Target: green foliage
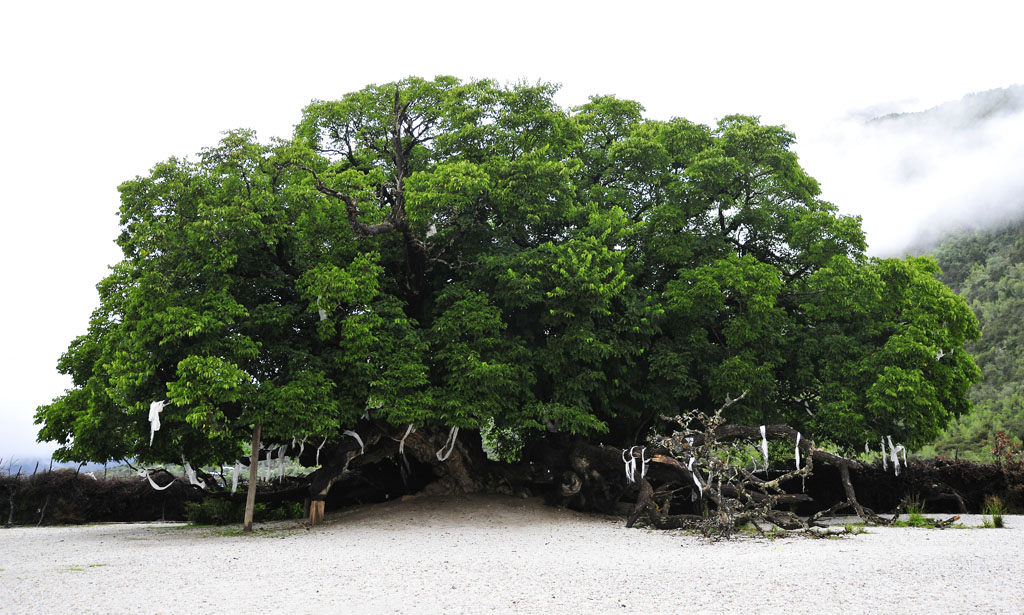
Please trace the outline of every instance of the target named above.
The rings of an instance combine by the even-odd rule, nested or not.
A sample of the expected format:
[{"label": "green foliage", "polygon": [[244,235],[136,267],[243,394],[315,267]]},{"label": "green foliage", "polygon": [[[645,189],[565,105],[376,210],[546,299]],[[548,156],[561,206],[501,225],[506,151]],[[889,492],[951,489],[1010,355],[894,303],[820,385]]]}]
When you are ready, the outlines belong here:
[{"label": "green foliage", "polygon": [[[545,429],[602,437],[606,442],[634,443],[665,414],[719,407],[726,397],[748,393],[727,418],[757,424],[784,420],[819,441],[850,448],[887,434],[910,445],[928,440],[970,407],[965,394],[978,373],[962,345],[976,338],[976,322],[964,302],[935,280],[932,260],[868,260],[858,218],[840,215],[798,163],[791,133],[748,116],[726,116],[716,126],[644,119],[640,104],[603,95],[569,111],[554,104],[555,86],[436,78],[379,85],[306,107],[293,139],[266,147],[245,131],[233,132],[194,161],[171,159],[121,186],[123,260],[99,286],[101,302],[86,334],[73,341],[58,367],[73,378],[75,388],[37,411],[41,438],[58,440],[61,460],[124,458],[209,464],[237,459],[258,421],[269,444],[307,435],[335,436],[368,413],[391,424],[481,429],[500,456],[510,458]],[[148,443],[147,407],[155,399],[169,399],[154,445]]]},{"label": "green foliage", "polygon": [[968,344],[965,349],[974,356],[982,375],[982,381],[968,394],[976,409],[971,414],[955,422],[935,443],[935,453],[951,457],[958,455],[965,458],[986,461],[993,460],[990,449],[997,440],[999,431],[1005,432],[1012,441],[1024,439],[1024,345],[1024,323],[1020,316],[1024,311],[1024,223],[1018,221],[1003,228],[952,235],[936,249],[935,254],[942,271],[940,279],[965,298],[978,318],[982,336]]}]

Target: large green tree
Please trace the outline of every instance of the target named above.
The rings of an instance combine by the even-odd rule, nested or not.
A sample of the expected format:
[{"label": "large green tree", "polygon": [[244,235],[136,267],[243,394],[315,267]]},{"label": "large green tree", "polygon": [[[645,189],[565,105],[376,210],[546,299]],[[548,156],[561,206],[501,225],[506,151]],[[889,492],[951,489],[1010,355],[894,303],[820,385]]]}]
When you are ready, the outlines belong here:
[{"label": "large green tree", "polygon": [[[74,377],[74,389],[38,410],[41,438],[60,441],[62,458],[220,461],[238,459],[255,423],[274,444],[310,436],[331,442],[317,490],[346,475],[355,456],[378,443],[385,456],[415,427],[423,445],[441,443],[451,427],[479,432],[506,459],[550,431],[624,444],[638,443],[663,413],[719,406],[725,397],[748,394],[730,409],[732,419],[750,423],[785,422],[845,448],[888,435],[909,444],[923,443],[968,408],[967,391],[978,371],[962,346],[977,335],[976,323],[965,303],[936,281],[931,260],[869,260],[858,219],[840,215],[798,163],[791,133],[746,116],[726,116],[715,126],[645,119],[640,104],[605,96],[568,110],[553,103],[554,86],[411,78],[307,106],[291,140],[262,147],[247,133],[232,133],[194,162],[171,160],[121,187],[124,260],[100,286],[101,304],[86,335],[74,341],[58,367]],[[156,441],[150,447],[146,408],[155,399],[170,400]],[[362,444],[342,434],[354,428]]]}]

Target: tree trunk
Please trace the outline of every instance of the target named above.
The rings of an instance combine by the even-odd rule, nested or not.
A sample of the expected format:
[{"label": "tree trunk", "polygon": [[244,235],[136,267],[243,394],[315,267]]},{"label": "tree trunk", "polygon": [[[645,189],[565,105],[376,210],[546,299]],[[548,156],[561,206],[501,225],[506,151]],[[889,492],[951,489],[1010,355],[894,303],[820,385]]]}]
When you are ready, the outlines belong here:
[{"label": "tree trunk", "polygon": [[48,493],[45,500],[40,512],[40,516],[37,523],[37,527],[41,525],[45,517],[46,511],[52,495]]},{"label": "tree trunk", "polygon": [[261,423],[254,424],[251,452],[248,490],[244,515],[243,532],[252,532],[258,475],[259,450],[261,429]]}]

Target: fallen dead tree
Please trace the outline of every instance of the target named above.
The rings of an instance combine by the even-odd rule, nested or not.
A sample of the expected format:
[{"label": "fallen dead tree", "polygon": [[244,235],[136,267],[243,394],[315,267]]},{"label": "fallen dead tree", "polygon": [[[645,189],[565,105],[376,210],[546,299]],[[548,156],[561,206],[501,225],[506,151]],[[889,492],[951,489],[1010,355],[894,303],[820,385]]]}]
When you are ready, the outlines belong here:
[{"label": "fallen dead tree", "polygon": [[[662,419],[675,427],[670,434],[653,436],[646,445],[622,449],[576,442],[569,445],[561,463],[555,462],[552,472],[561,479],[554,496],[561,504],[581,509],[623,513],[622,501],[634,500],[626,524],[644,523],[659,529],[698,529],[708,535],[727,535],[749,523],[759,530],[769,525],[789,530],[807,530],[822,518],[848,509],[870,525],[891,523],[859,502],[850,474],[865,468],[861,462],[826,451],[788,425],[743,426],[726,423],[722,412],[744,397],[729,400],[711,415],[697,411]],[[813,476],[815,465],[831,465],[838,469],[844,497],[837,502],[817,503],[798,487]],[[768,441],[788,441],[794,454],[792,466],[784,472],[771,468],[768,462]],[[821,503],[819,510],[811,516],[798,516],[792,509]],[[553,449],[548,445],[548,464]],[[753,454],[760,442],[760,455]]]},{"label": "fallen dead tree", "polygon": [[[817,447],[813,441],[788,425],[764,425],[758,427],[728,424],[722,414],[730,406],[744,398],[742,394],[738,399],[729,399],[712,415],[697,411],[662,419],[678,428],[670,434],[652,438],[650,464],[665,467],[675,476],[656,488],[645,478],[641,478],[636,506],[629,520],[630,525],[643,517],[657,528],[697,527],[720,533],[728,533],[748,523],[759,529],[763,523],[786,529],[807,529],[819,519],[849,508],[866,523],[885,524],[886,520],[859,502],[850,477],[850,471],[863,469],[861,462],[837,455]],[[787,509],[796,504],[812,502],[812,498],[804,493],[791,493],[785,487],[798,483],[803,484],[813,473],[815,464],[829,464],[838,468],[845,498],[804,519]],[[769,441],[789,441],[793,448],[793,467],[781,473],[769,471]],[[669,505],[680,495],[688,495],[693,502],[707,502],[708,516],[691,514],[669,515]],[[750,443],[759,441],[763,464],[750,455]],[[642,449],[640,463],[645,463]],[[628,457],[636,458],[632,449]]]}]

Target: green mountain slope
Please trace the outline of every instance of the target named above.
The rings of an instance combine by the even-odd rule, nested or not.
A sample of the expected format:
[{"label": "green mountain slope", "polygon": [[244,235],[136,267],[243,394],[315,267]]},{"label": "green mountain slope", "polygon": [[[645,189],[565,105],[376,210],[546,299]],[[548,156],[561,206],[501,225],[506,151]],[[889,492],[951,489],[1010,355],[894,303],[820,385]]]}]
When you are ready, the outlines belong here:
[{"label": "green mountain slope", "polygon": [[941,279],[955,291],[966,298],[979,320],[983,337],[968,347],[983,374],[983,381],[975,386],[970,395],[976,409],[955,423],[934,445],[936,454],[988,460],[990,442],[997,431],[1004,430],[1018,440],[1024,438],[1024,220],[1019,220],[1003,228],[952,235],[933,252],[943,271]]}]

